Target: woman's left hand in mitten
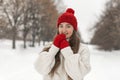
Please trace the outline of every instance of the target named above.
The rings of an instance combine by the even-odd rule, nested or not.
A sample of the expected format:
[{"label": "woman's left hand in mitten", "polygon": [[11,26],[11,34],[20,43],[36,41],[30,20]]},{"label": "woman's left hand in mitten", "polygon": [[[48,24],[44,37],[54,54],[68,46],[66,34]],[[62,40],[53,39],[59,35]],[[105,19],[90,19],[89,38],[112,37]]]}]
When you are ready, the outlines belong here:
[{"label": "woman's left hand in mitten", "polygon": [[66,39],[64,40],[60,43],[60,49],[61,49],[65,48],[69,46],[69,43]]}]

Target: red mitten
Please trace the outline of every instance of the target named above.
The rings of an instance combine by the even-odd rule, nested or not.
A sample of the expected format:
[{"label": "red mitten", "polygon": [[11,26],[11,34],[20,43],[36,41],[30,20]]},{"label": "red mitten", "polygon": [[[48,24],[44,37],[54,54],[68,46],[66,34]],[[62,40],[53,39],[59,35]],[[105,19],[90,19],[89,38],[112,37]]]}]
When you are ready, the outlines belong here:
[{"label": "red mitten", "polygon": [[60,49],[62,49],[69,46],[69,42],[67,40],[63,40],[60,44]]},{"label": "red mitten", "polygon": [[63,40],[67,39],[66,38],[65,34],[61,34],[57,35],[54,39],[53,43],[56,47],[60,48],[60,44]]}]

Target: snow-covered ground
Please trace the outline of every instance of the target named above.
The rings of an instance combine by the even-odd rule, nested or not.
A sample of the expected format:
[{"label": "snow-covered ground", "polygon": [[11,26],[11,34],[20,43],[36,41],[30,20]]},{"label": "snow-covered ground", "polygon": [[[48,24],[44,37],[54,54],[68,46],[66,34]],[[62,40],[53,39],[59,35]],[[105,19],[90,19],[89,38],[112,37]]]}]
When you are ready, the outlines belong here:
[{"label": "snow-covered ground", "polygon": [[90,45],[88,46],[91,54],[91,59],[90,57],[91,61],[91,64],[92,68],[91,72],[87,75],[85,80],[120,80],[120,50],[118,51],[114,51],[110,52],[100,51],[95,48],[95,46],[90,46]]},{"label": "snow-covered ground", "polygon": [[[37,46],[37,44],[35,48],[28,47],[27,49],[23,49],[22,46],[23,42],[21,41],[17,41],[17,49],[13,50],[12,48],[11,50],[11,41],[9,40],[0,40],[0,80],[42,80],[42,76],[37,72],[35,71],[34,66],[33,64],[37,57],[39,53],[43,47],[41,44],[41,46]],[[91,55],[91,67],[92,67],[91,71],[85,78],[85,80],[120,80],[120,51],[104,52],[106,51],[99,51],[95,49],[95,46],[88,45],[90,46],[87,47],[89,47]]]}]

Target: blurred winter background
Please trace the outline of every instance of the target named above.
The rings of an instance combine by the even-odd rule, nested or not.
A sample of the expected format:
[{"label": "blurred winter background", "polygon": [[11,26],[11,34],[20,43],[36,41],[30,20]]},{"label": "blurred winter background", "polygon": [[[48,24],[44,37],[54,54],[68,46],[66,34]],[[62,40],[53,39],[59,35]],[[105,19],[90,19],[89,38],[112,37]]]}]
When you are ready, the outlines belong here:
[{"label": "blurred winter background", "polygon": [[57,17],[68,7],[70,7],[74,9],[75,10],[75,14],[78,20],[78,23],[79,31],[81,35],[82,42],[86,44],[89,48],[91,56],[90,55],[92,71],[85,77],[85,80],[120,80],[120,26],[120,0],[0,0],[0,80],[41,80],[44,78],[39,73],[35,71],[34,67],[34,63],[40,52],[44,46],[46,44],[52,40],[56,32],[56,27],[55,29]]}]

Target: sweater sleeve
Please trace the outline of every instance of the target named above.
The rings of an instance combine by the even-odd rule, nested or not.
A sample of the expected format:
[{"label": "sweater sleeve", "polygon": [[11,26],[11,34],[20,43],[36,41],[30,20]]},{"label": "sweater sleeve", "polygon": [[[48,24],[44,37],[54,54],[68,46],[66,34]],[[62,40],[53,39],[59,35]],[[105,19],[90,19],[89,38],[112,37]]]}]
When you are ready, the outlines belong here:
[{"label": "sweater sleeve", "polygon": [[65,64],[64,62],[65,68],[65,69],[68,75],[74,80],[79,80],[77,79],[82,80],[86,74],[90,71],[90,57],[89,59],[90,56],[89,51],[87,47],[81,47],[78,53],[77,54],[73,54],[73,52],[71,48],[69,47],[67,47],[63,49],[62,48],[61,52],[63,55],[65,59]]},{"label": "sweater sleeve", "polygon": [[48,52],[44,51],[40,53],[37,59],[38,60],[36,60],[34,65],[37,72],[39,72],[39,73],[44,75],[49,73],[53,67],[55,63],[55,58],[54,58],[56,54],[59,50],[59,48],[55,47],[57,46],[52,45]]}]

